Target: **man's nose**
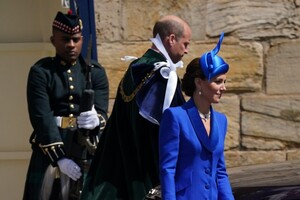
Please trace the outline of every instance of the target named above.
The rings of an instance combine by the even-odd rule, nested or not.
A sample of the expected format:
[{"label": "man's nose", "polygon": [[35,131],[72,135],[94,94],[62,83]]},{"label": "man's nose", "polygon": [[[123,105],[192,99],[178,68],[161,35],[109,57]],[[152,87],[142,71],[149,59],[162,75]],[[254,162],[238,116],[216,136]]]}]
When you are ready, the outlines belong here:
[{"label": "man's nose", "polygon": [[75,44],[75,43],[71,38],[68,42],[68,46],[74,46]]}]

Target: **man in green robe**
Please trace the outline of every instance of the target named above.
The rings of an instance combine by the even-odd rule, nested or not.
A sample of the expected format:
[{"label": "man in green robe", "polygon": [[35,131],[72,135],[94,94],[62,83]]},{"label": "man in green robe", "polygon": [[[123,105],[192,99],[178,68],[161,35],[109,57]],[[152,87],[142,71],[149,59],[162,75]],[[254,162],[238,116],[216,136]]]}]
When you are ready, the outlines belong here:
[{"label": "man in green robe", "polygon": [[170,15],[162,18],[156,23],[153,29],[152,47],[146,51],[144,55],[131,63],[119,85],[112,113],[102,135],[94,158],[91,165],[82,194],[82,200],[142,200],[151,188],[159,184],[158,157],[158,133],[160,119],[164,109],[170,106],[176,106],[184,103],[184,98],[182,94],[179,81],[175,72],[176,68],[182,65],[181,59],[188,51],[191,35],[191,30],[188,24],[177,16]]}]

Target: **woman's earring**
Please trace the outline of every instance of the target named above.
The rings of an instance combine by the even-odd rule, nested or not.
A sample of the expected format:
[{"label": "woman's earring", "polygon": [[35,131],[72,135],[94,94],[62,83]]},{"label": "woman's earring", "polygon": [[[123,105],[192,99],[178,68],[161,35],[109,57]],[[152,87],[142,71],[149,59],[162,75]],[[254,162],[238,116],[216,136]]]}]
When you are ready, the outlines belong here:
[{"label": "woman's earring", "polygon": [[201,90],[198,92],[199,94],[200,97],[202,93]]}]

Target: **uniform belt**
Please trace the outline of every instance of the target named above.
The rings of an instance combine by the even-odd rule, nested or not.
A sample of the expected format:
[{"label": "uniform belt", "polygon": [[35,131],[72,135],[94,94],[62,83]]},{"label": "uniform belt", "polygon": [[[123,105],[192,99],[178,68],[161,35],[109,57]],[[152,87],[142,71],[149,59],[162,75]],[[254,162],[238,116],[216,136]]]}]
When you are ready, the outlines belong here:
[{"label": "uniform belt", "polygon": [[77,126],[77,124],[76,117],[68,117],[60,116],[56,116],[55,118],[57,126],[63,129],[68,128],[76,128]]}]

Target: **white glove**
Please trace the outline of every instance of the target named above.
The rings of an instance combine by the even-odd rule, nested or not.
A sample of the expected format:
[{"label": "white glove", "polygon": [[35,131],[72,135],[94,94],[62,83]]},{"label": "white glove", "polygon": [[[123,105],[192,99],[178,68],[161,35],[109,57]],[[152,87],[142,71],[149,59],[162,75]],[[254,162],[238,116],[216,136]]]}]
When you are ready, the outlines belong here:
[{"label": "white glove", "polygon": [[91,130],[98,126],[99,126],[100,122],[98,116],[98,115],[93,105],[92,110],[84,112],[81,112],[79,116],[77,118],[77,124],[79,128],[82,128]]},{"label": "white glove", "polygon": [[65,174],[69,177],[75,181],[77,181],[81,176],[82,175],[80,167],[73,161],[71,159],[63,158],[64,159],[60,159],[57,163],[61,172]]}]

